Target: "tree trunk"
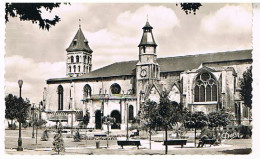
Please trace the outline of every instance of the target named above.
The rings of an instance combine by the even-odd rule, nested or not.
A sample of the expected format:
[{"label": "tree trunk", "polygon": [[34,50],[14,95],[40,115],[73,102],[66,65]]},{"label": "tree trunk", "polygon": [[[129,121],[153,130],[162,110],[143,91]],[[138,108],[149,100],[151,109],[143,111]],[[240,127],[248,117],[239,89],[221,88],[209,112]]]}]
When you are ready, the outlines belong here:
[{"label": "tree trunk", "polygon": [[150,128],[150,132],[149,130],[150,136],[149,143],[150,149],[151,151],[151,126]]},{"label": "tree trunk", "polygon": [[194,139],[195,143],[194,141],[195,144],[195,148],[196,146],[196,127],[195,130],[195,135]]},{"label": "tree trunk", "polygon": [[165,128],[165,142],[166,140],[165,145],[165,154],[167,154],[168,150],[168,143],[167,142],[168,140],[167,135],[168,137],[167,132],[167,125]]},{"label": "tree trunk", "polygon": [[36,147],[37,145],[37,138],[38,130],[38,126],[36,126]]},{"label": "tree trunk", "polygon": [[217,137],[217,127],[215,127],[215,137],[217,140],[218,135]]}]

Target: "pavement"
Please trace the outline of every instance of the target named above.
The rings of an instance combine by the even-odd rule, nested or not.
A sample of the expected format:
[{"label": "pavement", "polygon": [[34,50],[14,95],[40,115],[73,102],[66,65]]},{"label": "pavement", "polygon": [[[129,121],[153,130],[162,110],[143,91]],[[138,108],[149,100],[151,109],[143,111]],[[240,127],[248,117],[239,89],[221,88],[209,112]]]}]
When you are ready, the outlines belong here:
[{"label": "pavement", "polygon": [[[149,140],[140,139],[141,145],[138,150],[136,146],[127,146],[123,149],[119,146],[117,144],[116,140],[109,140],[109,147],[107,148],[107,140],[99,140],[100,144],[100,148],[96,149],[96,140],[83,140],[79,142],[74,142],[72,138],[66,138],[66,135],[63,135],[64,142],[65,146],[65,150],[64,155],[78,155],[82,154],[89,155],[116,155],[161,155],[165,153],[165,147],[161,141],[163,137],[163,132],[152,136],[151,149],[149,147]],[[240,139],[224,140],[221,145],[217,146],[208,146],[201,148],[195,148],[192,137],[182,149],[180,146],[168,146],[168,154],[173,155],[201,154],[201,155],[210,154],[214,155],[225,154],[249,154],[251,151],[252,143],[252,139]],[[53,145],[52,144],[54,134],[50,134],[50,138],[49,141],[40,141],[40,137],[43,130],[38,130],[37,146],[36,143],[36,139],[31,139],[31,129],[23,129],[22,133],[23,145],[24,151],[20,152],[16,151],[18,131],[16,130],[6,130],[5,141],[5,154],[16,155],[56,155],[57,153],[52,150]],[[121,131],[113,132],[120,135]],[[92,135],[90,132],[88,135]],[[120,138],[123,140],[126,138]]]}]

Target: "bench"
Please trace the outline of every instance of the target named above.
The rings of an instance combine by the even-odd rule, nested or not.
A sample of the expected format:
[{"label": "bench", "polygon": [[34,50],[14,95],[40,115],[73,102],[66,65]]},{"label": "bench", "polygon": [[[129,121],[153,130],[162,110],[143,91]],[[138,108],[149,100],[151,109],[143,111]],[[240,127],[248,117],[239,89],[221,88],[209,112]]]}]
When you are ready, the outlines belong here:
[{"label": "bench", "polygon": [[139,132],[132,132],[134,133],[130,134],[130,138],[131,137],[139,136]]},{"label": "bench", "polygon": [[123,150],[123,146],[137,146],[138,150],[140,145],[141,145],[140,141],[117,141],[117,144],[122,147]]},{"label": "bench", "polygon": [[107,137],[107,135],[105,134],[94,134],[94,139],[97,140],[105,140]]},{"label": "bench", "polygon": [[205,140],[200,140],[199,143],[198,147],[202,147],[207,144],[209,144],[211,148],[211,144],[212,146],[216,141],[216,139],[203,139]]},{"label": "bench", "polygon": [[104,134],[94,134],[94,137],[106,137],[108,135]]},{"label": "bench", "polygon": [[[183,145],[186,145],[187,141],[186,139],[175,139],[171,140],[167,140],[167,145],[181,145],[181,148],[183,148]],[[166,141],[164,141],[164,145],[166,145]]]}]

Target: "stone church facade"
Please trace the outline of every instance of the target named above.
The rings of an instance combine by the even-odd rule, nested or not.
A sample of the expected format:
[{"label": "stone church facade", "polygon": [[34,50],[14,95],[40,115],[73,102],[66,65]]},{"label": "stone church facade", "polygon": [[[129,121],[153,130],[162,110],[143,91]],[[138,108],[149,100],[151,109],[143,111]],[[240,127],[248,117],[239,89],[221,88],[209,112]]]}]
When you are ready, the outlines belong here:
[{"label": "stone church facade", "polygon": [[234,115],[234,124],[249,124],[249,111],[243,104],[239,96],[239,80],[242,76],[243,72],[252,65],[252,50],[245,50],[193,55],[162,58],[157,58],[156,43],[152,32],[153,28],[147,21],[143,28],[143,34],[139,46],[139,60],[135,61],[117,62],[99,69],[92,71],[92,51],[87,40],[84,36],[80,27],[67,50],[66,73],[67,77],[63,78],[48,79],[47,84],[46,95],[44,100],[46,105],[45,117],[51,125],[54,121],[61,120],[69,126],[75,126],[80,122],[87,111],[90,113],[90,122],[88,127],[98,129],[107,128],[100,122],[103,116],[111,116],[116,119],[116,123],[111,126],[112,129],[126,129],[127,116],[130,121],[134,119],[137,115],[143,102],[148,99],[159,102],[160,93],[164,90],[168,91],[170,100],[180,103],[192,111],[202,111],[208,114],[213,111],[223,108],[228,108]]}]

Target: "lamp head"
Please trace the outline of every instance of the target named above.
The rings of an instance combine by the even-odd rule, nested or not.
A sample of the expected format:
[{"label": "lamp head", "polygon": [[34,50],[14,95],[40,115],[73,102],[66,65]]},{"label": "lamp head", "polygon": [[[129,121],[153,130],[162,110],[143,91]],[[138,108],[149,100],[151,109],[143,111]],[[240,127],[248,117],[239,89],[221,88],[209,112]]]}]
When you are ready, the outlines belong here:
[{"label": "lamp head", "polygon": [[23,84],[23,80],[18,80],[18,84],[20,88],[21,88]]}]

